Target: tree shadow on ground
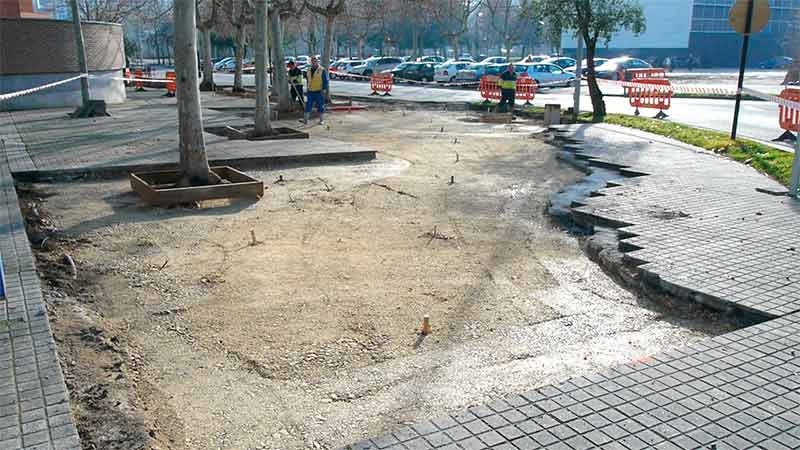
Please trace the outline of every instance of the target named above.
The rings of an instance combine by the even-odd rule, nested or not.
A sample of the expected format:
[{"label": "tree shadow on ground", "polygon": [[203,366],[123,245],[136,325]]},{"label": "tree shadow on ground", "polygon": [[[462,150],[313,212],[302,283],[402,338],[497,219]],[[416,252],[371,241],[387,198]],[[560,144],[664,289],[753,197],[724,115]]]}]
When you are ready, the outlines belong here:
[{"label": "tree shadow on ground", "polygon": [[63,234],[67,236],[75,236],[113,225],[119,225],[137,223],[149,223],[185,217],[204,217],[234,215],[257,203],[261,199],[247,198],[230,198],[227,204],[221,205],[215,204],[226,200],[215,200],[213,205],[207,207],[187,205],[181,205],[173,207],[158,207],[146,205],[136,193],[131,191],[110,193],[101,198],[112,208],[112,213],[104,216],[91,219],[62,230]]}]

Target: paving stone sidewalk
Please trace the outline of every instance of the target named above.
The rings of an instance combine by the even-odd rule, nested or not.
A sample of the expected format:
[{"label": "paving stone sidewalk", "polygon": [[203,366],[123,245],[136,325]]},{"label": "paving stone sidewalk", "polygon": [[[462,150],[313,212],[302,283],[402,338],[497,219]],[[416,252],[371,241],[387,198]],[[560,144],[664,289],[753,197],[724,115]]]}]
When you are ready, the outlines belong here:
[{"label": "paving stone sidewalk", "polygon": [[644,276],[690,301],[698,301],[764,322],[633,364],[620,366],[590,377],[576,378],[397,430],[344,447],[349,450],[386,449],[422,450],[535,449],[750,449],[779,450],[800,448],[800,302],[797,224],[800,203],[787,197],[760,193],[756,187],[779,191],[783,187],[748,167],[667,139],[608,125],[569,126],[563,134],[584,142],[561,154],[563,158],[590,169],[593,165],[620,172],[618,178],[574,210],[575,219],[586,224],[620,228],[621,249],[628,251],[626,262],[641,269]]},{"label": "paving stone sidewalk", "polygon": [[[126,104],[108,106],[111,117],[84,119],[70,119],[65,115],[72,110],[62,109],[19,111],[8,114],[7,121],[11,120],[24,144],[23,150],[10,159],[13,172],[44,172],[120,166],[135,166],[176,163],[178,159],[177,112],[174,98],[163,98],[160,91],[135,94]],[[365,159],[374,159],[375,150],[336,140],[324,138],[263,141],[231,141],[224,137],[204,133],[209,160],[239,160],[258,158],[280,161],[311,159],[317,160]],[[235,126],[253,123],[253,119],[239,116],[235,112],[211,109],[216,105],[252,107],[252,100],[243,100],[206,94],[203,98],[204,126]],[[296,121],[275,121],[273,126],[299,129],[302,125]]]},{"label": "paving stone sidewalk", "polygon": [[8,112],[0,114],[0,206],[0,252],[5,290],[0,319],[0,449],[77,450],[81,448],[77,430],[70,412],[68,394],[58,359],[56,346],[49,325],[33,256],[29,246],[11,172],[12,168],[24,166],[24,145],[8,119]]}]

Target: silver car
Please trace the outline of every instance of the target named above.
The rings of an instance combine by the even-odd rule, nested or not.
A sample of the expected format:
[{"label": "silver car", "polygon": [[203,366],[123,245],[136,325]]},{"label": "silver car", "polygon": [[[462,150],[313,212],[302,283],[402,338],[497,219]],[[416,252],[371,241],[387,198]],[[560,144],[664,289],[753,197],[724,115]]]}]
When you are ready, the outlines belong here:
[{"label": "silver car", "polygon": [[403,62],[400,57],[372,57],[365,60],[364,64],[353,67],[350,71],[351,74],[369,77],[374,73],[380,73],[394,68]]}]

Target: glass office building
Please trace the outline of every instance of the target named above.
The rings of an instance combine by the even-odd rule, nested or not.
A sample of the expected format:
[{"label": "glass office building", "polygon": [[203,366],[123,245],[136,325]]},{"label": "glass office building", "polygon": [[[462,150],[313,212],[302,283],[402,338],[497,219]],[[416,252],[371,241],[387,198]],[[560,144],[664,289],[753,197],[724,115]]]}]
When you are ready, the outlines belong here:
[{"label": "glass office building", "polygon": [[[627,55],[648,59],[652,58],[660,60],[667,56],[682,65],[690,54],[700,59],[701,66],[733,67],[738,65],[742,36],[734,32],[728,21],[729,11],[736,0],[639,0],[646,17],[646,31],[638,36],[624,31],[616,34],[607,46],[598,44],[598,56],[609,57]],[[800,0],[769,0],[771,11],[770,21],[765,29],[752,37],[748,61],[753,65],[775,56],[800,57]],[[566,32],[561,39],[564,53],[569,54],[575,50],[575,39],[571,32]]]},{"label": "glass office building", "polygon": [[[693,0],[693,6],[689,50],[701,58],[704,62],[714,66],[738,66],[742,36],[734,32],[729,23],[728,14],[735,0]],[[749,54],[749,60],[752,65],[774,56],[783,56],[800,57],[800,0],[770,0],[771,17],[768,25],[760,32],[752,35]]]}]

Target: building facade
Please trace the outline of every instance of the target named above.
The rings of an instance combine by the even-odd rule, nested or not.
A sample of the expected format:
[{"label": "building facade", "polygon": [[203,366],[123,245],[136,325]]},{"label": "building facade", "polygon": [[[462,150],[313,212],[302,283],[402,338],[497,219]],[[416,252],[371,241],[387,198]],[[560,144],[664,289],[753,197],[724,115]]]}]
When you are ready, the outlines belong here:
[{"label": "building facade", "polygon": [[[742,37],[733,30],[728,21],[729,11],[736,0],[639,0],[646,16],[646,31],[638,36],[626,31],[617,33],[607,45],[598,44],[598,56],[609,57],[628,55],[645,59],[654,58],[659,61],[668,56],[674,61],[684,61],[691,55],[699,59],[701,65],[711,67],[738,67]],[[800,0],[769,0],[771,12],[770,21],[764,30],[752,36],[749,55],[750,64],[755,65],[764,60],[776,56],[800,57]],[[566,32],[562,40],[564,54],[575,53],[575,39],[572,32]]]},{"label": "building facade", "polygon": [[52,18],[52,4],[46,0],[0,0],[0,17],[19,18]]},{"label": "building facade", "polygon": [[[736,0],[694,0],[689,50],[711,66],[737,66],[739,62],[742,37],[731,28],[728,19],[729,12]],[[756,65],[760,62],[775,56],[783,56],[800,57],[800,0],[769,0],[771,13],[769,23],[761,32],[752,35],[749,50],[749,61],[751,65]]]}]

